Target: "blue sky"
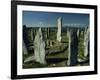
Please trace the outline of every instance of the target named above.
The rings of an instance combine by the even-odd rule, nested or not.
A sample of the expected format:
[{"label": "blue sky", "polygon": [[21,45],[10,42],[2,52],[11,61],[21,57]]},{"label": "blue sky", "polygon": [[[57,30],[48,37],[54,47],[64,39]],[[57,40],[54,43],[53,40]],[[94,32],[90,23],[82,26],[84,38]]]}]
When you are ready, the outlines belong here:
[{"label": "blue sky", "polygon": [[84,14],[80,13],[82,14],[78,13],[63,13],[49,12],[40,12],[36,11],[38,12],[34,11],[23,11],[23,25],[26,25],[28,27],[47,27],[45,26],[49,27],[47,26],[48,24],[50,28],[50,26],[56,26],[57,24],[57,20],[60,16],[62,19],[63,26],[64,25],[75,25],[84,26],[88,26],[89,24],[89,14]]}]

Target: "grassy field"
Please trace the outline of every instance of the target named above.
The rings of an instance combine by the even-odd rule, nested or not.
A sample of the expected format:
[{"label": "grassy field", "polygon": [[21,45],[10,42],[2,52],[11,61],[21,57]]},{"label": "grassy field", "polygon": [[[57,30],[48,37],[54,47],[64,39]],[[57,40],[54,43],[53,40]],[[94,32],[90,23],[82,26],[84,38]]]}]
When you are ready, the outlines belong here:
[{"label": "grassy field", "polygon": [[[62,38],[61,43],[57,42],[56,37],[56,32],[52,32],[52,30],[49,35],[50,35],[49,38],[49,40],[53,40],[55,43],[51,46],[47,46],[45,47],[49,49],[45,49],[50,51],[57,50],[62,50],[62,52],[54,54],[47,54],[46,57],[47,64],[45,65],[39,63],[34,61],[31,61],[27,63],[24,63],[24,60],[28,57],[35,54],[33,53],[35,52],[30,53],[27,55],[23,55],[23,68],[38,68],[53,67],[64,67],[69,65],[67,65],[68,51],[68,46],[67,48],[68,44],[68,38],[66,32],[62,32]],[[84,36],[82,33],[79,38],[78,54],[78,57],[83,58],[84,58],[84,45],[83,44],[84,40]],[[78,64],[75,66],[80,66],[89,65],[89,60],[88,63]],[[47,60],[50,59],[58,60],[58,62],[53,62],[55,63],[51,62],[51,63]],[[46,42],[46,38],[44,36],[44,38]]]}]

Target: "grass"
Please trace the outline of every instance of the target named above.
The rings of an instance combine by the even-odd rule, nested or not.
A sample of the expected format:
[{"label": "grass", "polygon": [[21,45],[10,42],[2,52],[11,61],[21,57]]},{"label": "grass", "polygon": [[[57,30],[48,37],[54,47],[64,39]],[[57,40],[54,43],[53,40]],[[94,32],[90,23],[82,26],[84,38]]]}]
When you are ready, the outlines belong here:
[{"label": "grass", "polygon": [[47,67],[47,65],[40,64],[39,62],[32,61],[28,63],[25,63],[23,66],[23,68],[27,69],[28,68],[40,68]]},{"label": "grass", "polygon": [[[66,33],[64,32],[62,32],[62,44],[59,44],[59,42],[57,43],[56,38],[56,33],[54,32],[50,32],[49,40],[54,40],[56,43],[56,45],[55,43],[52,47],[50,46],[49,45],[49,50],[62,50],[64,47],[64,45],[68,45],[68,38]],[[55,66],[52,64],[47,63],[47,65],[44,65],[34,61],[31,61],[31,62],[23,64],[23,68],[40,68],[49,67],[53,67],[57,66],[55,67],[67,66],[66,63],[68,61],[63,61],[56,64]],[[84,40],[84,36],[81,34],[79,38],[78,54],[78,57],[84,58],[84,45],[83,44]],[[68,56],[68,49],[65,50],[65,51],[55,55],[50,55],[52,54],[47,55],[46,58],[66,58],[67,60]],[[29,56],[33,55],[34,53],[33,54],[23,55],[23,60],[24,60]],[[87,64],[82,64],[85,65],[89,65]]]}]

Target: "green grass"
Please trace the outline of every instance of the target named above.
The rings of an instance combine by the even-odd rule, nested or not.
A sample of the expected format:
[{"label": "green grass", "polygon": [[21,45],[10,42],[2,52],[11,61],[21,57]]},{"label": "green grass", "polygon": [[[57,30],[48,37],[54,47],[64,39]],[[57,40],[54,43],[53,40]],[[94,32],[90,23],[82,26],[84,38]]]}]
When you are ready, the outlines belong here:
[{"label": "green grass", "polygon": [[32,62],[25,63],[23,66],[23,68],[27,68],[25,69],[30,68],[40,68],[47,67],[47,65],[44,65],[34,61],[30,61]]},{"label": "green grass", "polygon": [[[52,46],[47,47],[50,49],[48,50],[62,50],[64,47],[64,45],[68,45],[68,39],[67,34],[62,32],[62,42],[65,42],[60,44],[59,45],[59,41],[57,44],[56,38],[56,33],[54,32],[50,32],[49,40],[54,40],[56,43],[56,44],[51,47]],[[23,66],[23,68],[38,68],[51,67],[54,65],[52,64],[48,64],[47,62],[47,65],[44,65],[34,61],[31,62],[27,63],[26,62]],[[78,57],[83,58],[84,58],[84,44],[83,46],[84,39],[84,35],[81,34],[79,38],[79,42],[78,51]],[[57,55],[52,55],[50,54],[45,57],[48,58],[66,58],[67,60],[68,56],[68,49],[66,50],[62,53],[56,54]],[[68,61],[62,61],[64,62],[60,62],[56,64],[57,67],[62,66],[68,66],[64,64]],[[34,54],[29,54],[27,55],[23,55],[23,60],[24,60],[29,56],[30,56]],[[85,65],[89,65],[87,64],[82,64]]]}]

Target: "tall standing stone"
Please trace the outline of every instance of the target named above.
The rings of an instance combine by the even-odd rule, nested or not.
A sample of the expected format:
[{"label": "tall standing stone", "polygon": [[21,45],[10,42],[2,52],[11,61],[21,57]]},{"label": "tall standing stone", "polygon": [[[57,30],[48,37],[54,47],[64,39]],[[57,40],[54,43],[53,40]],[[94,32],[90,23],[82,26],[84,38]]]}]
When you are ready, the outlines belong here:
[{"label": "tall standing stone", "polygon": [[66,31],[68,32],[66,32],[67,36],[67,38],[69,38],[70,30],[68,27]]},{"label": "tall standing stone", "polygon": [[30,32],[30,38],[32,42],[33,40],[33,29],[31,29]]},{"label": "tall standing stone", "polygon": [[46,46],[50,46],[49,40],[46,40]]},{"label": "tall standing stone", "polygon": [[47,29],[46,27],[45,29],[45,38],[47,39],[48,38]]},{"label": "tall standing stone", "polygon": [[85,28],[84,39],[84,56],[87,57],[89,53],[89,28]]},{"label": "tall standing stone", "polygon": [[38,32],[37,30],[37,33],[35,37],[34,44],[34,48],[35,60],[40,63],[42,64],[46,64],[45,55],[45,42],[43,40],[41,28],[40,27]]},{"label": "tall standing stone", "polygon": [[67,65],[72,66],[76,65],[77,64],[77,60],[78,50],[78,43],[77,30],[70,30],[68,34],[69,34],[69,47],[68,60]]},{"label": "tall standing stone", "polygon": [[70,65],[71,63],[71,58],[70,60],[71,56],[70,58],[71,54],[71,30],[68,31],[67,29],[67,36],[69,40],[68,41],[68,58],[67,65]]},{"label": "tall standing stone", "polygon": [[62,22],[62,18],[60,16],[57,21],[58,26],[57,37],[57,41],[61,42],[61,34]]},{"label": "tall standing stone", "polygon": [[28,37],[28,30],[26,26],[27,25],[23,25],[23,40],[26,45],[27,46],[29,42]]},{"label": "tall standing stone", "polygon": [[33,29],[33,40],[35,37],[36,33],[36,29],[34,27]]},{"label": "tall standing stone", "polygon": [[49,32],[49,27],[47,27],[47,39],[49,38],[49,34],[50,30]]},{"label": "tall standing stone", "polygon": [[80,34],[80,29],[77,29],[77,35],[79,38]]}]

